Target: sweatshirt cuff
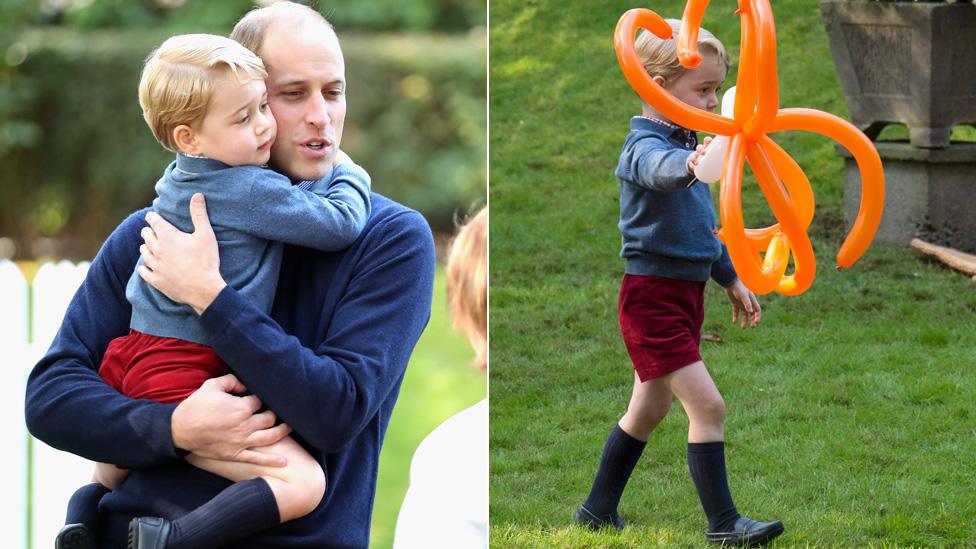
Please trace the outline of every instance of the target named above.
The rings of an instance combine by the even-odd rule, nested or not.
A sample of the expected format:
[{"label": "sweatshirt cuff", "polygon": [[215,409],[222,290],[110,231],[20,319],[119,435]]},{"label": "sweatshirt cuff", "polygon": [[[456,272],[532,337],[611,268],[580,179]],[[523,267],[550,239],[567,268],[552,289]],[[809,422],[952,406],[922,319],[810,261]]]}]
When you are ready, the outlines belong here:
[{"label": "sweatshirt cuff", "polygon": [[732,263],[726,246],[722,243],[722,254],[719,260],[712,264],[711,277],[717,283],[723,287],[727,287],[737,279],[737,274]]},{"label": "sweatshirt cuff", "polygon": [[[176,447],[172,435],[172,416],[178,404],[169,404],[159,403],[159,409],[151,413],[149,421],[153,424],[149,426],[149,432],[159,433],[156,451],[162,456],[173,459],[183,458],[191,452]],[[150,440],[157,440],[155,436]]]}]

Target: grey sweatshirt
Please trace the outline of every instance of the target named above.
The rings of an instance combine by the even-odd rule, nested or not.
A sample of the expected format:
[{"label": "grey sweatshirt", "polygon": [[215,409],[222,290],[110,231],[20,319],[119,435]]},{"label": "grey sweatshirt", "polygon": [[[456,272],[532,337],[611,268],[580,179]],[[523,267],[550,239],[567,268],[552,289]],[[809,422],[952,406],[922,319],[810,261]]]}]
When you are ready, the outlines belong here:
[{"label": "grey sweatshirt", "polygon": [[[231,167],[212,159],[177,155],[156,185],[157,198],[153,202],[154,211],[183,232],[193,232],[193,226],[189,214],[189,201],[193,194],[200,192],[205,195],[208,215],[218,243],[221,275],[228,284],[246,297],[262,311],[269,312],[276,288],[284,243],[300,245],[324,251],[340,251],[356,241],[370,214],[370,178],[360,166],[342,164],[321,180],[314,182],[307,192],[294,185],[288,178],[269,169],[255,166]],[[195,312],[188,306],[175,303],[147,284],[135,270],[127,284],[126,297],[132,305],[131,328],[147,334],[209,344]]]},{"label": "grey sweatshirt", "polygon": [[727,250],[712,232],[716,228],[714,207],[708,185],[697,180],[687,171],[687,161],[698,142],[695,133],[683,128],[642,117],[634,117],[615,171],[621,186],[619,230],[622,236],[621,256],[626,259],[626,273],[688,280],[705,281],[710,277],[724,287],[730,284],[737,278]]}]

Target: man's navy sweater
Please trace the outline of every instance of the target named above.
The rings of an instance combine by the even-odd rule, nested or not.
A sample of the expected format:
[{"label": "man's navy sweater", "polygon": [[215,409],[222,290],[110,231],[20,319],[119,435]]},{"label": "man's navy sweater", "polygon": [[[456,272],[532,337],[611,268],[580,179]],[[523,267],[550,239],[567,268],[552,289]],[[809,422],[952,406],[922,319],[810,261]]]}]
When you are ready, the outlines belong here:
[{"label": "man's navy sweater", "polygon": [[615,170],[621,186],[619,230],[622,236],[621,256],[626,259],[626,274],[648,275],[687,280],[704,281],[710,277],[723,286],[728,286],[737,278],[726,248],[713,233],[715,226],[715,213],[709,188],[688,172],[687,161],[697,143],[696,135],[683,128],[640,117],[634,117]]},{"label": "man's navy sweater", "polygon": [[[430,316],[435,253],[429,227],[421,215],[381,196],[372,193],[372,212],[361,235],[351,247],[334,253],[286,245],[276,295],[269,317],[227,285],[200,318],[215,350],[250,391],[294,429],[292,434],[322,465],[328,481],[325,497],[313,513],[249,538],[234,547],[367,547],[381,445],[411,352]],[[111,234],[92,263],[86,279],[69,305],[63,324],[46,356],[34,367],[27,384],[26,417],[31,434],[53,446],[99,462],[127,464],[135,469],[121,486],[103,498],[101,507],[109,513],[104,547],[125,547],[127,522],[133,516],[177,517],[203,504],[231,482],[188,465],[173,444],[170,419],[176,406],[127,398],[105,384],[96,372],[109,341],[127,333],[131,310],[124,289],[139,256],[140,230],[145,226],[143,210],[132,214]]]}]

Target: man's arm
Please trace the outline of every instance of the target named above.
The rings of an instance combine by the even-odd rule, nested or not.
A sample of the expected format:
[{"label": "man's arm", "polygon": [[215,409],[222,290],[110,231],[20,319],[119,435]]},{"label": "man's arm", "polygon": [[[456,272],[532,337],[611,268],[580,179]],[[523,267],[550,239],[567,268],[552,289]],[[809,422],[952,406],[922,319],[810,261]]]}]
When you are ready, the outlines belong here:
[{"label": "man's arm", "polygon": [[27,427],[32,434],[50,445],[95,461],[126,464],[135,467],[151,466],[179,457],[177,447],[209,455],[267,465],[278,465],[276,456],[247,452],[246,447],[274,441],[287,434],[287,426],[268,429],[274,422],[273,413],[253,414],[261,405],[256,397],[240,398],[226,393],[245,390],[230,376],[210,381],[178,406],[128,398],[106,384],[97,371],[109,341],[127,333],[132,309],[125,297],[125,287],[139,256],[139,230],[145,226],[143,210],[129,217],[110,235],[89,268],[86,278],[70,303],[59,331],[49,350],[34,368],[28,379],[25,406]]},{"label": "man's arm", "polygon": [[69,304],[62,324],[49,350],[34,368],[28,379],[26,397],[26,419],[28,428],[33,435],[50,445],[96,461],[125,464],[138,467],[159,463],[177,457],[170,435],[170,420],[174,406],[127,398],[106,384],[96,372],[110,340],[127,334],[131,309],[125,297],[125,287],[138,258],[139,230],[144,225],[141,212],[127,218],[109,237],[90,266],[86,278]]},{"label": "man's arm", "polygon": [[304,348],[298,339],[285,333],[278,324],[230,287],[212,284],[214,274],[206,272],[207,257],[216,254],[216,244],[203,228],[206,215],[202,200],[196,199],[190,204],[197,231],[191,235],[182,234],[156,215],[150,223],[157,236],[147,238],[146,269],[139,271],[146,280],[173,300],[189,304],[202,314],[201,323],[208,331],[214,348],[246,386],[309,443],[326,452],[335,452],[351,441],[371,419],[403,374],[415,344],[429,319],[434,269],[434,248],[429,228],[419,213],[404,211],[371,227],[361,242],[356,272],[333,311],[322,311],[331,317],[324,341],[315,349]]}]

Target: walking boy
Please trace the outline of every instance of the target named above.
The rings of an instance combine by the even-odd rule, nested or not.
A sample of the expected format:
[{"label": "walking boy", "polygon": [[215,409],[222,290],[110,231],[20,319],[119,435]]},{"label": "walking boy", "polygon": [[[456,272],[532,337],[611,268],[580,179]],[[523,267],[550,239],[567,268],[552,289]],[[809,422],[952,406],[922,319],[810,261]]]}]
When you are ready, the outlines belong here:
[{"label": "walking boy", "polygon": [[[608,437],[590,494],[576,512],[576,521],[584,526],[624,528],[624,522],[616,511],[620,497],[651,433],[669,412],[673,395],[677,397],[689,416],[688,465],[708,521],[707,541],[727,545],[754,545],[769,541],[784,532],[780,521],[764,523],[740,515],[733,503],[727,481],[724,452],[724,402],[705,366],[699,350],[705,284],[710,277],[725,288],[733,309],[733,322],[756,327],[762,312],[754,295],[738,280],[726,250],[714,234],[715,215],[708,186],[694,178],[693,171],[708,144],[698,145],[695,132],[671,123],[651,106],[643,103],[642,115],[633,118],[615,173],[621,183],[620,222],[626,268],[619,300],[619,322],[636,373],[629,408]],[[699,68],[687,70],[678,63],[675,38],[663,40],[646,31],[637,38],[636,49],[644,67],[655,82],[679,100],[703,110],[713,111],[717,104],[716,94],[725,78],[730,63],[722,43],[702,28],[698,45],[704,57]],[[669,20],[677,38],[681,21]]]}]

